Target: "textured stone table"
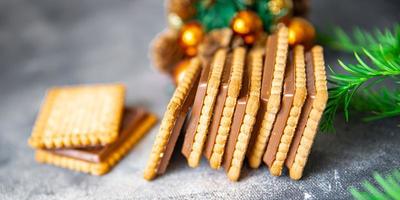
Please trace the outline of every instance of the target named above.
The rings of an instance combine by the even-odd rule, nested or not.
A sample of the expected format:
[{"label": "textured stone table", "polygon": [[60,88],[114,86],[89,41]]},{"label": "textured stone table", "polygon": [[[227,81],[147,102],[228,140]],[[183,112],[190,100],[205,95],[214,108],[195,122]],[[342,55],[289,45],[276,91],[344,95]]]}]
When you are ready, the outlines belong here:
[{"label": "textured stone table", "polygon": [[[119,0],[64,0],[0,0],[0,199],[101,199],[192,198],[212,199],[217,198],[242,199],[289,199],[349,199],[348,186],[358,184],[363,179],[371,179],[371,172],[376,171],[386,173],[400,165],[400,129],[397,125],[399,118],[370,123],[362,123],[355,116],[349,125],[338,118],[336,134],[322,134],[318,135],[302,180],[297,182],[289,179],[285,172],[282,177],[271,177],[264,166],[259,170],[251,170],[245,167],[241,180],[237,183],[230,182],[222,171],[211,170],[205,161],[198,169],[190,169],[180,154],[175,154],[167,174],[150,183],[142,179],[142,172],[148,157],[158,127],[154,128],[112,172],[102,177],[96,177],[46,165],[37,164],[34,160],[34,151],[27,146],[26,142],[28,138],[46,88],[56,85],[108,82],[124,82],[128,87],[127,103],[131,105],[144,105],[161,117],[171,94],[171,84],[168,78],[153,71],[148,58],[148,46],[151,40],[165,25],[165,20],[162,0],[148,0],[135,1]],[[318,28],[327,28],[333,24],[342,26],[348,29],[355,25],[367,28],[389,26],[400,19],[399,12],[400,6],[397,0],[359,0],[349,1],[343,0],[331,1],[313,0],[313,9],[311,18]],[[328,51],[326,56],[328,65],[335,66],[337,57],[343,55]]]}]

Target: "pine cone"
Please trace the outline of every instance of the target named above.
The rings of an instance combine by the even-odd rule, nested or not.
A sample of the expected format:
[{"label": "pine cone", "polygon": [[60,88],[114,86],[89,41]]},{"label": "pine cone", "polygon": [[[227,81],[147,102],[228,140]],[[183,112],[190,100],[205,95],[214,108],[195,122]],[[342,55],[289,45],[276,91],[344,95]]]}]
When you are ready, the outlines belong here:
[{"label": "pine cone", "polygon": [[219,48],[224,47],[228,47],[230,44],[233,33],[229,28],[223,28],[225,29],[220,29],[214,30],[208,33],[205,37],[202,43],[200,44],[199,49],[199,55],[206,58],[208,57],[212,57],[212,56]]},{"label": "pine cone", "polygon": [[168,13],[172,13],[170,12],[177,14],[182,20],[186,20],[192,17],[196,12],[194,5],[195,0],[169,0],[167,3],[167,5]]},{"label": "pine cone", "polygon": [[253,46],[258,47],[265,47],[267,41],[268,35],[266,32],[261,32],[261,34],[260,32],[258,36],[257,34],[256,40],[253,45]]},{"label": "pine cone", "polygon": [[178,37],[178,32],[170,30],[159,34],[153,41],[151,50],[151,54],[154,66],[160,71],[166,73],[171,72],[174,65],[180,61],[184,56],[184,50],[179,46]]}]

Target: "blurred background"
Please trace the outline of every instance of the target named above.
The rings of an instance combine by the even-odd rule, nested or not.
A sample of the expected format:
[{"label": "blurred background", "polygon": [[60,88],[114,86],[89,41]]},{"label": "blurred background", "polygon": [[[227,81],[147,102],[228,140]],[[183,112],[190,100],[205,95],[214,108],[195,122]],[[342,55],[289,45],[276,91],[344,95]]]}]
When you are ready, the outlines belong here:
[{"label": "blurred background", "polygon": [[[273,198],[293,197],[301,199],[306,197],[319,198],[333,198],[337,193],[347,197],[347,186],[368,177],[374,170],[387,171],[396,166],[400,166],[398,144],[400,138],[396,128],[396,121],[391,119],[367,124],[357,121],[351,126],[338,119],[338,135],[327,135],[319,136],[308,169],[312,175],[305,180],[297,183],[290,180],[286,177],[279,179],[269,176],[264,168],[261,172],[247,171],[247,178],[237,184],[229,183],[222,172],[214,171],[203,165],[199,169],[189,170],[179,156],[168,174],[155,182],[149,183],[141,179],[141,171],[146,163],[157,128],[138,145],[127,158],[108,175],[101,177],[93,177],[49,166],[39,165],[34,160],[34,152],[26,144],[42,99],[47,88],[60,85],[112,82],[121,82],[127,84],[127,103],[133,105],[144,105],[161,117],[171,94],[172,80],[152,68],[148,54],[150,41],[167,26],[163,1],[157,0],[0,0],[0,199],[94,198],[98,199],[121,198],[198,197],[237,197],[261,198],[267,196]],[[349,31],[357,26],[369,30],[376,28],[391,28],[393,24],[400,21],[400,2],[396,0],[311,0],[311,9],[309,18],[318,31],[329,31],[332,26],[339,26]],[[347,58],[347,55],[327,49],[325,56],[329,66],[336,67],[338,58]]]}]

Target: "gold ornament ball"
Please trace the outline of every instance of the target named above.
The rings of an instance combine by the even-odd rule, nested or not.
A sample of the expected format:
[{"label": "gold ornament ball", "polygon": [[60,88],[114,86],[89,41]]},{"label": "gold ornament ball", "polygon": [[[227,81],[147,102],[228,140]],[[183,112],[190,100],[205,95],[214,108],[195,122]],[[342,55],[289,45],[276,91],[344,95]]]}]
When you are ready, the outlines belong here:
[{"label": "gold ornament ball", "polygon": [[172,72],[172,77],[175,84],[176,85],[178,85],[183,79],[185,75],[187,69],[190,63],[190,61],[189,59],[185,59],[181,61],[180,61],[174,68]]},{"label": "gold ornament ball", "polygon": [[181,28],[181,29],[179,38],[181,46],[186,49],[190,47],[196,47],[202,41],[203,37],[203,30],[200,24],[196,22],[191,22],[186,24]]},{"label": "gold ornament ball", "polygon": [[306,45],[310,45],[313,41],[315,37],[316,34],[315,29],[312,24],[303,18],[297,17],[295,17],[290,20],[288,27],[289,31],[289,44],[292,45],[301,44]]},{"label": "gold ornament ball", "polygon": [[242,36],[251,34],[254,35],[261,31],[262,29],[262,22],[259,16],[255,13],[253,11],[245,10],[246,11],[241,11],[237,13],[235,17],[233,19],[231,25],[232,30],[237,34],[242,35]]}]

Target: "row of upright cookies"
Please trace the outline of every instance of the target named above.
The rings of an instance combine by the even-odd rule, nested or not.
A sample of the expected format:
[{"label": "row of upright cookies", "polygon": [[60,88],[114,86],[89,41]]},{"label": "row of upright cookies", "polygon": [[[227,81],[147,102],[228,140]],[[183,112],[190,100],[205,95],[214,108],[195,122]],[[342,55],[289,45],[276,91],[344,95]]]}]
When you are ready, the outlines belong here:
[{"label": "row of upright cookies", "polygon": [[296,180],[301,178],[328,96],[322,46],[315,46],[307,51],[300,45],[289,48],[288,41],[288,29],[284,26],[279,26],[274,34],[269,35],[263,45],[244,46],[231,41],[230,45],[218,49],[208,59],[200,56],[192,58],[183,78],[179,83],[168,105],[153,146],[149,161],[144,173],[144,177],[150,180],[165,172],[179,136],[184,137],[183,146],[181,152],[185,156],[190,167],[197,167],[203,155],[207,158],[212,168],[217,169],[223,166],[230,180],[235,181],[239,179],[241,169],[246,157],[250,167],[257,168],[264,162],[268,167],[272,175],[281,176],[283,166],[287,166],[291,178]]}]

